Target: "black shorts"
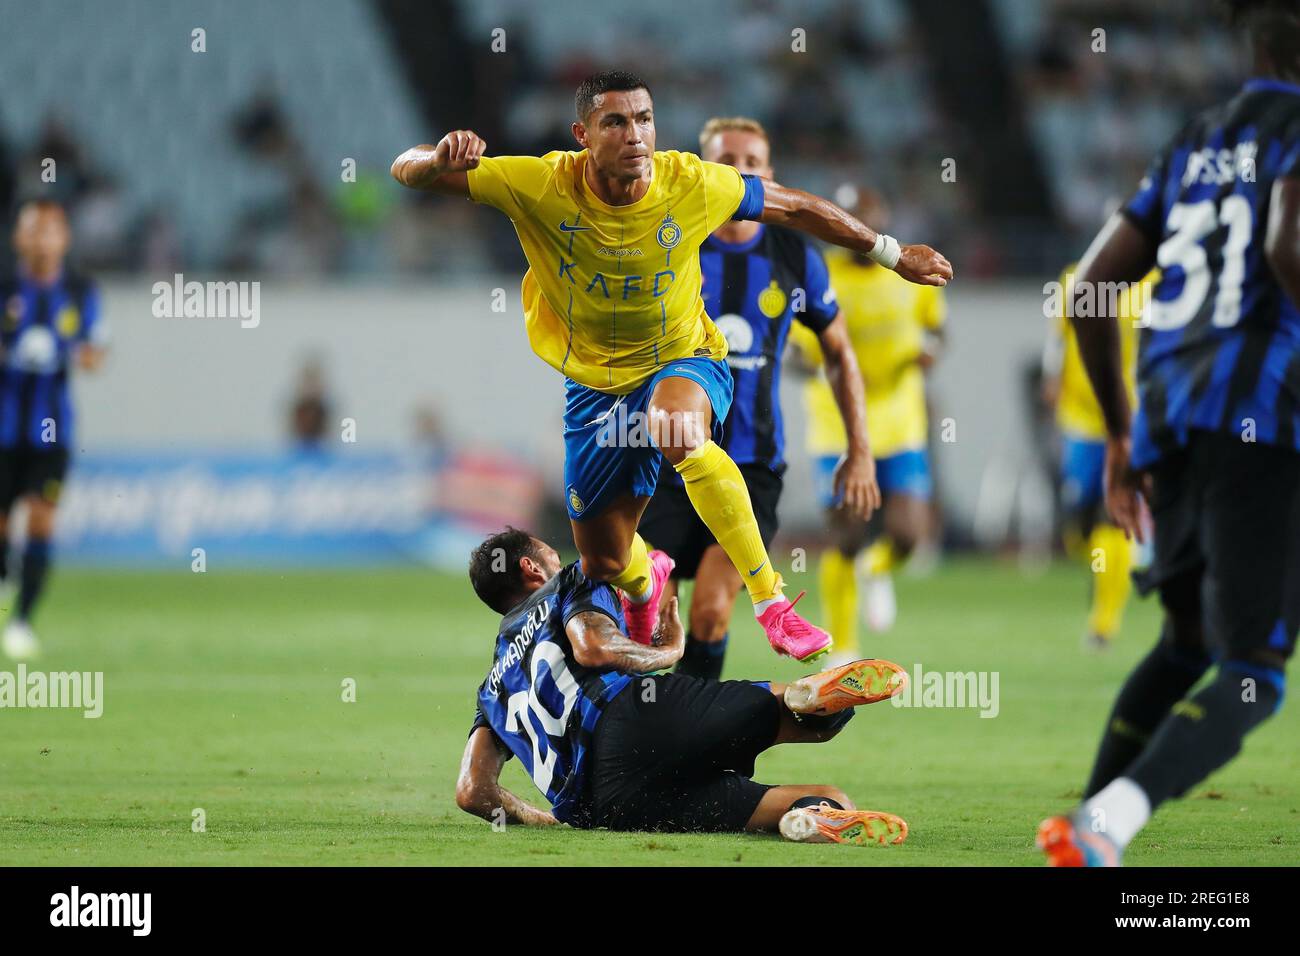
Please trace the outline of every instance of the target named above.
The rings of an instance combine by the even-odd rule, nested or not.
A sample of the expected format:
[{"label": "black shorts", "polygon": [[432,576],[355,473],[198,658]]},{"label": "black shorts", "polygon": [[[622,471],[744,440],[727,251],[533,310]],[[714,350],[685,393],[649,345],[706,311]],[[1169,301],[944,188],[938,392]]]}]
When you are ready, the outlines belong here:
[{"label": "black shorts", "polygon": [[21,496],[36,495],[53,504],[57,503],[69,462],[69,451],[64,447],[38,448],[21,446],[13,448],[0,449],[0,508],[6,513]]},{"label": "black shorts", "polygon": [[766,686],[742,681],[708,681],[676,673],[637,678],[609,705],[596,726],[586,776],[583,813],[584,825],[611,829],[674,832],[741,832],[770,786],[752,781],[756,756],[774,744],[780,726],[780,703]]},{"label": "black shorts", "polygon": [[1291,656],[1300,624],[1300,453],[1280,447],[1242,441],[1232,435],[1193,431],[1185,448],[1153,465],[1150,505],[1155,527],[1152,567],[1135,575],[1140,592],[1159,591],[1162,603],[1170,612],[1200,613],[1206,629],[1207,651],[1238,660],[1262,649]]},{"label": "black shorts", "polygon": [[[705,550],[717,541],[697,514],[683,486],[663,478],[659,484],[641,519],[638,530],[651,548],[662,550],[677,562],[671,577],[679,579],[694,579]],[[783,478],[764,465],[746,464],[738,466],[747,486],[764,545],[769,547],[778,529],[777,508],[783,486]]]}]

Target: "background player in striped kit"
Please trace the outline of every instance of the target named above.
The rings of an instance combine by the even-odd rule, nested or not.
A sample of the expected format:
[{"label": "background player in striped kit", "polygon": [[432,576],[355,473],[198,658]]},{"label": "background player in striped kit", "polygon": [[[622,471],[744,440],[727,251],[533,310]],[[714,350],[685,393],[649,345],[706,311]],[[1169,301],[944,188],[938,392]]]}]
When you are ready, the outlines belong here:
[{"label": "background player in striped kit", "polygon": [[[654,674],[680,659],[685,639],[674,596],[663,603],[651,646],[630,639],[620,597],[611,585],[586,577],[578,561],[565,567],[553,547],[523,531],[511,527],[486,539],[471,555],[469,574],[477,596],[501,617],[489,673],[478,689],[476,709],[457,784],[456,800],[460,809],[498,824],[551,825],[561,821],[577,828],[695,832],[778,831],[794,842],[902,843],[908,824],[893,814],[856,810],[845,792],[831,785],[765,785],[752,780],[757,755],[778,744],[825,742],[837,735],[859,706],[887,699],[904,689],[907,673],[891,662],[862,660],[783,685],[766,681],[711,681],[680,674]],[[499,785],[501,769],[514,756],[552,807],[550,812],[532,806]]]},{"label": "background player in striped kit", "polygon": [[[874,464],[869,447],[861,377],[822,255],[803,235],[787,229],[751,221],[731,221],[714,231],[699,249],[705,307],[728,342],[727,360],[734,382],[734,399],[725,425],[722,446],[739,467],[747,485],[765,545],[769,546],[778,528],[777,510],[785,468],[783,419],[779,399],[782,359],[790,332],[796,324],[824,350],[833,406],[847,440],[847,453],[838,458],[828,478],[843,495],[848,508],[865,520],[880,503]],[[695,579],[690,603],[687,644],[678,671],[717,680],[721,675],[733,605],[745,582],[693,508],[678,476],[671,474],[663,476],[639,527],[644,537],[675,560],[672,582]],[[747,117],[711,118],[700,133],[701,156],[707,161],[733,166],[742,173],[771,179],[770,142],[761,124]]]},{"label": "background player in striped kit", "polygon": [[[1086,368],[1105,417],[1107,508],[1118,525],[1141,540],[1148,520],[1154,524],[1154,556],[1140,586],[1158,592],[1166,615],[1160,641],[1128,677],[1108,720],[1081,807],[1042,823],[1037,840],[1053,865],[1114,865],[1157,807],[1204,779],[1239,753],[1246,735],[1279,709],[1300,622],[1300,40],[1300,4],[1278,0],[1239,0],[1229,6],[1250,37],[1255,71],[1236,96],[1195,116],[1153,161],[1131,200],[1099,233],[1079,265],[1071,315]],[[1139,280],[1158,262],[1161,270],[1142,328],[1138,365],[1139,410],[1131,416],[1122,371],[1115,303],[1099,291]],[[1190,693],[1214,665],[1216,671],[1200,689]]]},{"label": "background player in striped kit", "polygon": [[[871,630],[886,631],[892,627],[897,613],[892,578],[929,531],[933,483],[927,446],[928,426],[924,375],[937,359],[942,346],[946,304],[941,288],[915,289],[864,257],[833,249],[828,258],[831,282],[840,298],[846,332],[861,375],[883,506],[876,522],[869,525],[852,507],[846,507],[830,478],[847,445],[828,375],[817,375],[805,385],[809,451],[812,456],[819,499],[825,509],[833,544],[822,553],[820,568],[821,592],[838,659],[852,659],[857,649],[858,598],[862,598],[863,617]],[[890,213],[883,199],[874,192],[846,184],[838,196],[863,217],[885,229]],[[804,355],[804,365],[823,365],[821,344],[798,329],[791,339]]]},{"label": "background player in striped kit", "polygon": [[[5,654],[19,660],[35,657],[40,648],[29,621],[48,574],[56,508],[73,444],[73,415],[69,379],[73,365],[91,371],[101,364],[107,329],[100,318],[98,295],[92,282],[64,268],[71,236],[64,209],[56,202],[36,199],[20,208],[13,236],[18,268],[15,275],[0,281],[0,350],[0,574],[5,584],[5,605],[13,608],[1,638]],[[9,514],[20,499],[27,508],[26,538],[15,605],[8,556]]]}]

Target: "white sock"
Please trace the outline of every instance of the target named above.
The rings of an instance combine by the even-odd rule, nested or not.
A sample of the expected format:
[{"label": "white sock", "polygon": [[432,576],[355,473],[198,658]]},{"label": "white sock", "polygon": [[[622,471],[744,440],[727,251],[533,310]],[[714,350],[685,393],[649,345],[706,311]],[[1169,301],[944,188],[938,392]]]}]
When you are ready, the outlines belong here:
[{"label": "white sock", "polygon": [[1085,824],[1106,835],[1123,849],[1150,819],[1151,808],[1148,796],[1134,781],[1126,777],[1118,777],[1085,803],[1081,809]]},{"label": "white sock", "polygon": [[753,606],[754,612],[756,617],[761,617],[764,612],[769,608],[775,605],[786,601],[783,595],[779,594],[774,597],[757,602]]},{"label": "white sock", "polygon": [[624,593],[632,604],[638,605],[647,603],[652,599],[654,589],[653,580],[650,580],[640,594],[634,594],[624,589]]}]

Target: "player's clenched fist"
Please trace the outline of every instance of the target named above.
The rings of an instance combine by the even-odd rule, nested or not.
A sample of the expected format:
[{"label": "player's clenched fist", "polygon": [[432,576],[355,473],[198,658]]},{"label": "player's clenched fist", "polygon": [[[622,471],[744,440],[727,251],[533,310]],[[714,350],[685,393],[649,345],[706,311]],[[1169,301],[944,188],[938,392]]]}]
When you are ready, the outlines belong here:
[{"label": "player's clenched fist", "polygon": [[922,244],[903,245],[894,271],[911,282],[924,285],[943,286],[954,277],[952,267],[945,257],[930,247]]},{"label": "player's clenched fist", "polygon": [[471,130],[456,130],[446,134],[437,144],[434,150],[434,163],[439,173],[456,172],[464,172],[476,168],[486,149],[486,142]]}]

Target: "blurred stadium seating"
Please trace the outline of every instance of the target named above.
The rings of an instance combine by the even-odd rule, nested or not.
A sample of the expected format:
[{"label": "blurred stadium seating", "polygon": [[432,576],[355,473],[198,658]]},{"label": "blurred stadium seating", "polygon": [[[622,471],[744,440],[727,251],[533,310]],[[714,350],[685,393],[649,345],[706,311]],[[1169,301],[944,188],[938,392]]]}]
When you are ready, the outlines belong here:
[{"label": "blurred stadium seating", "polygon": [[[609,16],[608,0],[566,0],[563,19],[547,5],[495,0],[202,0],[183,4],[0,1],[0,201],[9,209],[27,195],[56,195],[73,210],[75,257],[104,280],[116,349],[103,376],[78,382],[87,453],[268,452],[286,447],[286,396],[305,353],[321,354],[342,397],[334,412],[356,418],[369,451],[402,449],[413,441],[412,416],[424,402],[441,411],[450,441],[464,447],[505,449],[552,492],[559,472],[559,382],[527,352],[513,299],[523,263],[509,222],[485,210],[400,190],[387,175],[394,154],[454,127],[473,127],[500,153],[568,148],[573,86],[588,71],[617,64],[643,73],[656,93],[660,148],[694,149],[698,127],[712,114],[752,113],[769,126],[780,180],[826,194],[848,180],[876,185],[892,201],[891,233],[942,248],[959,270],[952,290],[952,350],[933,377],[935,417],[956,416],[957,442],[935,450],[950,534],[963,541],[977,529],[987,474],[1029,474],[1039,467],[1024,383],[1043,336],[1042,286],[1081,251],[1108,202],[1130,191],[1147,159],[1188,113],[1236,84],[1238,54],[1208,2],[1081,0],[803,0],[673,0]],[[178,273],[264,281],[262,326],[158,320],[149,313],[151,283]],[[795,453],[784,511],[788,528],[816,527],[804,461]],[[445,363],[452,351],[483,356],[479,365]],[[57,182],[41,182],[41,160],[57,160]],[[489,308],[496,288],[507,293],[507,314]],[[194,29],[205,30],[206,53],[191,50]],[[795,30],[804,30],[806,53],[790,50]],[[955,159],[955,182],[939,176],[944,160]],[[1105,53],[1092,49],[1097,28],[1105,29]],[[505,52],[491,50],[496,29],[504,30]]]}]

